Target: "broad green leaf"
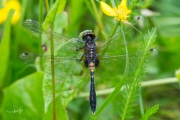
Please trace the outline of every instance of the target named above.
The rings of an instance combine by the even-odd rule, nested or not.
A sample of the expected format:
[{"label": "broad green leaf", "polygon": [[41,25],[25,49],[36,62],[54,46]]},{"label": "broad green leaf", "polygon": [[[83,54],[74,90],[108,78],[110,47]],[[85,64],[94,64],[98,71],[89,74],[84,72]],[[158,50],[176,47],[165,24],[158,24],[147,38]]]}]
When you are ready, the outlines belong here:
[{"label": "broad green leaf", "polygon": [[0,62],[1,60],[0,64],[1,68],[0,66],[0,86],[1,86],[5,78],[4,78],[6,75],[7,70],[8,70],[9,65],[8,61],[9,63],[10,48],[10,42],[11,26],[11,19],[14,12],[14,10],[11,10],[9,13],[9,15],[6,22],[4,33],[0,46]]},{"label": "broad green leaf", "polygon": [[2,101],[1,113],[2,113],[3,120],[12,120],[16,118],[18,120],[42,120],[43,115],[44,113],[43,104],[42,85],[43,75],[41,72],[37,72],[37,73],[32,74],[23,78],[18,80],[14,83],[3,90],[4,97]]},{"label": "broad green leaf", "polygon": [[[70,101],[74,98],[77,93],[79,85],[82,84],[83,80],[83,76],[79,76],[82,71],[82,64],[78,63],[75,64],[75,61],[71,61],[67,60],[60,63],[56,60],[54,64],[55,68],[55,76],[56,84],[55,82],[56,97],[60,97],[63,106],[66,107]],[[43,83],[43,88],[45,103],[45,112],[47,112],[49,104],[51,103],[52,99],[52,81],[51,74],[48,73],[51,73],[50,58],[46,58],[48,59],[43,59],[44,61],[43,66],[47,67],[45,69],[44,68],[45,75]],[[74,56],[78,55],[81,56],[82,54],[75,51],[69,49],[69,53],[67,49],[67,48],[72,45],[67,43],[69,42],[67,42],[63,45],[61,45],[55,46],[55,56],[64,56],[71,55],[72,52]],[[59,58],[60,61],[62,59],[60,58]],[[49,61],[49,63],[46,62]],[[50,66],[48,67],[46,66]]]},{"label": "broad green leaf", "polygon": [[[66,108],[63,107],[61,102],[59,98],[59,96],[56,100],[56,120],[68,120],[68,118]],[[52,112],[53,110],[52,103],[51,103],[47,112],[44,116],[43,120],[49,120],[49,118],[53,118],[53,113]]]},{"label": "broad green leaf", "polygon": [[[79,52],[76,51],[76,43],[75,39],[70,39],[62,37],[59,34],[58,37],[54,35],[54,39],[58,40],[54,43],[54,55],[56,58],[54,59],[54,63],[55,69],[54,67],[55,73],[55,85],[56,97],[59,97],[61,101],[64,108],[66,108],[67,104],[72,100],[77,93],[79,89],[79,85],[81,84],[83,80],[81,77],[83,77],[82,72],[82,66],[81,62],[78,62],[77,59],[73,59],[74,56],[79,58],[81,57],[83,53]],[[29,20],[25,22],[27,26],[25,26],[39,38],[39,34],[41,36],[39,40],[42,44],[47,46],[47,51],[43,54],[45,55],[33,54],[29,54],[29,58],[28,56],[24,58],[26,64],[31,63],[38,69],[36,70],[42,71],[46,74],[45,75],[43,79],[43,89],[45,105],[45,112],[47,112],[48,108],[52,101],[52,81],[51,72],[52,64],[51,66],[50,46],[49,48],[50,41],[49,36],[50,36],[49,32],[46,32],[46,30],[42,31],[41,29],[38,29],[42,27],[37,22]],[[37,56],[42,57],[42,61],[37,58],[39,57]],[[70,56],[72,60],[68,59],[68,55],[69,57]],[[41,31],[38,34],[37,31]],[[35,63],[34,65],[34,61],[35,59]],[[53,33],[56,35],[58,34]],[[41,64],[42,65],[42,69],[41,66]]]}]

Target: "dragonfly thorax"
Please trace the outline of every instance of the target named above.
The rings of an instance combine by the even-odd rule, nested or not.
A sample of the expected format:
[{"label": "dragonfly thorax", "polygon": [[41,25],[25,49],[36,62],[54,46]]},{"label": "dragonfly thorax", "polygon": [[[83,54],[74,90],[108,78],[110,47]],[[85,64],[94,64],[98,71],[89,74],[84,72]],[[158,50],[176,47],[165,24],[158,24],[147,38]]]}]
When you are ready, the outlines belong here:
[{"label": "dragonfly thorax", "polygon": [[[99,63],[99,61],[97,57],[98,56],[97,51],[97,47],[94,39],[96,39],[94,37],[87,35],[86,36],[87,39],[85,39],[85,47],[84,45],[85,54],[84,52],[85,59],[84,63],[85,61],[85,65],[87,68],[88,66],[90,70],[95,71],[93,70],[95,66],[96,67],[97,67]],[[93,37],[93,41],[92,39]]]}]

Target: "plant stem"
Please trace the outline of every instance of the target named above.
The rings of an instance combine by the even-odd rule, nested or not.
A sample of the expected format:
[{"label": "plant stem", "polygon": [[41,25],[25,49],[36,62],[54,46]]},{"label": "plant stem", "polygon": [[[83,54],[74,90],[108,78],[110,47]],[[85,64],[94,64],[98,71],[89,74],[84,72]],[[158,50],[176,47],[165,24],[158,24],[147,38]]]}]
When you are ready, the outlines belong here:
[{"label": "plant stem", "polygon": [[[112,38],[116,31],[119,25],[119,23],[118,21],[112,30],[109,37]],[[103,51],[102,55],[103,54],[105,54],[105,53],[108,48],[110,43],[113,39],[112,39],[108,41],[110,42],[109,43]]]},{"label": "plant stem", "polygon": [[47,12],[48,14],[48,12],[50,8],[49,9],[49,4],[48,0],[45,0],[45,3]]},{"label": "plant stem", "polygon": [[119,20],[114,27],[110,35],[110,37],[112,37],[116,31],[118,26],[119,26]]},{"label": "plant stem", "polygon": [[[43,20],[43,0],[40,0],[39,3],[39,23],[42,24]],[[42,49],[41,44],[42,46],[42,41],[40,40],[39,43],[40,47],[39,48],[39,53],[41,54],[42,53]],[[40,57],[40,68],[43,69],[44,69],[42,63],[42,57]],[[40,35],[41,38],[39,38],[42,39],[42,35],[41,37]]]},{"label": "plant stem", "polygon": [[39,3],[39,23],[42,24],[43,20],[43,0],[40,0]]},{"label": "plant stem", "polygon": [[97,20],[99,26],[101,30],[102,32],[103,30],[103,25],[100,18],[99,13],[95,4],[94,0],[90,0],[91,3],[95,13],[95,16]]},{"label": "plant stem", "polygon": [[144,109],[142,96],[142,88],[140,88],[139,91],[139,102],[141,114],[141,117],[144,113]]},{"label": "plant stem", "polygon": [[121,23],[122,34],[125,48],[126,54],[126,62],[124,74],[126,74],[129,68],[129,58],[127,44],[126,39],[124,33],[122,24]]},{"label": "plant stem", "polygon": [[[145,87],[154,86],[167,84],[178,83],[179,82],[177,78],[176,77],[172,77],[172,78],[159,79],[146,81],[145,82],[141,82],[141,87]],[[107,95],[113,92],[115,88],[108,88],[110,89],[100,90],[96,91],[96,95],[99,96],[103,95]],[[80,93],[77,97],[77,98],[88,97],[89,96],[89,92],[82,92],[84,93]],[[122,91],[124,89],[124,85],[121,89]]]},{"label": "plant stem", "polygon": [[52,82],[52,97],[53,111],[52,110],[53,114],[53,120],[56,120],[56,106],[55,91],[55,80],[54,65],[54,47],[53,32],[53,26],[51,26],[50,29],[50,39],[51,53],[51,68]]}]

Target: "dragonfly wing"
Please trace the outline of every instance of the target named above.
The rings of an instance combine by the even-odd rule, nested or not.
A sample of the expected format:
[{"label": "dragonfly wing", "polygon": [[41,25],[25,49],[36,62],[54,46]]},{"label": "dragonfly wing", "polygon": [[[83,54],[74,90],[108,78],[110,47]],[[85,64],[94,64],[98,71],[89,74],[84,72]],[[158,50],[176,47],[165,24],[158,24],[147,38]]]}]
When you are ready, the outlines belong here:
[{"label": "dragonfly wing", "polygon": [[[51,33],[50,29],[43,29],[43,26],[36,21],[35,21],[31,19],[27,19],[23,24],[24,27],[32,33],[32,34],[41,39],[48,39],[49,42],[50,38],[49,40]],[[66,36],[64,36],[60,34],[53,32],[52,34],[54,38],[54,39],[58,41],[59,39],[60,41],[64,40],[66,41],[70,39],[71,38],[69,38]]]},{"label": "dragonfly wing", "polygon": [[[123,74],[126,67],[126,64],[130,64],[126,61],[131,60],[136,57],[136,51],[138,46],[137,45],[138,42],[133,40],[135,40],[136,39],[131,39],[130,36],[127,36],[133,28],[129,27],[119,31],[120,32],[115,33],[112,37],[107,38],[106,41],[98,44],[98,54],[100,61],[100,63],[99,68],[96,69],[96,74],[103,74],[99,76],[103,76],[109,79],[114,77],[117,76],[122,77]],[[104,69],[99,69],[101,68],[103,68]]]},{"label": "dragonfly wing", "polygon": [[104,55],[102,56],[106,55],[108,56],[113,55],[126,54],[126,47],[127,47],[131,46],[134,42],[133,43],[133,39],[132,39],[128,36],[125,37],[127,38],[124,37],[125,33],[121,31],[121,32],[116,34],[112,37],[105,40],[106,41],[101,43],[101,41],[98,45],[98,51],[101,56]]},{"label": "dragonfly wing", "polygon": [[63,78],[64,78],[71,75],[72,76],[80,76],[81,74],[83,65],[82,64],[77,57],[56,57],[52,60],[50,55],[45,55],[33,53],[22,53],[20,56],[20,57],[26,65],[34,67],[39,71],[43,71],[45,74],[49,74],[51,75],[52,64],[54,65],[54,69],[56,78],[62,77]]},{"label": "dragonfly wing", "polygon": [[[67,69],[72,70],[70,69],[75,63],[76,61],[76,64],[79,58],[80,60],[83,54],[82,51],[76,51],[77,44],[79,44],[79,42],[76,38],[70,39],[59,34],[55,33],[53,33],[54,45],[54,65],[56,70],[55,71],[56,76],[60,76],[62,77],[60,73],[65,74],[67,71]],[[24,26],[35,36],[41,41],[41,43],[45,50],[43,54],[39,53],[24,53],[20,55],[21,58],[24,62],[25,63],[31,66],[34,66],[39,69],[40,68],[42,67],[44,72],[47,73],[52,73],[49,71],[51,67],[51,57],[50,53],[51,53],[50,47],[51,49],[50,36],[50,32],[47,30],[43,30],[42,26],[37,22],[32,20],[27,20],[24,22]],[[38,61],[41,62],[43,63],[37,63],[38,59],[35,58],[40,58],[42,59]],[[75,70],[78,65],[77,66],[73,66]],[[34,64],[35,60],[37,64]],[[40,65],[38,68],[38,64]],[[48,68],[48,70],[45,69]]]},{"label": "dragonfly wing", "polygon": [[[148,51],[138,50],[137,52],[129,53],[128,54],[112,55],[111,56],[107,55],[104,56],[99,59],[100,60],[99,65],[96,69],[95,72],[96,77],[102,81],[102,80],[107,81],[111,83],[111,80],[116,81],[117,79],[117,82],[121,79],[125,72],[126,71],[130,71],[128,70],[133,69],[132,66],[137,66],[132,64],[135,63],[132,61],[137,60],[141,60],[142,55],[146,54],[143,52],[147,52]],[[158,53],[156,49],[150,49],[148,54],[153,58],[158,55]]]},{"label": "dragonfly wing", "polygon": [[[132,61],[141,57],[143,51],[138,51],[140,52],[128,53],[130,54],[110,55],[112,56],[106,55],[104,56],[99,59],[100,63],[99,61],[99,66],[96,68],[95,73],[95,78],[96,80],[101,82],[101,83],[105,82],[109,84],[113,83],[117,83],[115,81],[119,82],[123,76],[126,70],[128,70]],[[111,82],[112,81],[114,82]]]},{"label": "dragonfly wing", "polygon": [[[29,19],[25,21],[23,25],[24,25],[24,27],[30,31],[35,37],[37,37],[42,46],[43,48],[44,46],[44,52],[48,52],[45,54],[50,54],[50,49],[51,43],[50,43],[51,41],[50,36],[53,36],[54,47],[55,55],[57,50],[58,51],[60,49],[66,51],[70,51],[74,50],[75,52],[76,48],[77,44],[78,44],[78,40],[75,38],[71,39],[67,37],[60,34],[56,33],[55,32],[51,34],[50,29],[43,29],[42,25],[41,25],[37,22],[33,20]],[[64,47],[62,46],[65,46],[66,44],[66,47]],[[63,47],[63,49],[61,49],[62,47]],[[68,43],[68,47],[67,45]]]},{"label": "dragonfly wing", "polygon": [[[123,26],[118,27],[116,31],[113,36],[111,36],[107,38],[101,42],[101,40],[97,40],[99,41],[98,46],[100,52],[104,54],[105,52],[107,55],[112,53],[114,54],[118,53],[116,54],[123,54],[122,50],[123,52],[125,47],[126,46],[130,46],[135,43],[139,43],[138,42],[135,38],[134,35],[135,37],[135,31],[134,33],[135,28],[130,25],[126,25],[126,26],[123,27]],[[136,18],[132,23],[132,25],[136,24],[143,20],[143,17],[140,16]],[[137,34],[141,33],[139,32],[141,31],[137,30]]]},{"label": "dragonfly wing", "polygon": [[43,32],[42,26],[37,22],[33,20],[29,19],[27,19],[23,24],[23,26],[27,29],[35,36],[39,38],[40,38]]}]

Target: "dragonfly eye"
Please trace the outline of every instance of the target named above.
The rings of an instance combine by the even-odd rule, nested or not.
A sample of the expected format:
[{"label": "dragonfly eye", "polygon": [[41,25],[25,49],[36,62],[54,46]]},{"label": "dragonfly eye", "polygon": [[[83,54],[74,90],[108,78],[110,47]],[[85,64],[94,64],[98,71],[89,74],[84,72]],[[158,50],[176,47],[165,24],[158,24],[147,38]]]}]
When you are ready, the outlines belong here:
[{"label": "dragonfly eye", "polygon": [[82,37],[82,38],[84,41],[87,40],[94,40],[95,36],[92,32],[87,32],[89,33],[84,33]]}]

